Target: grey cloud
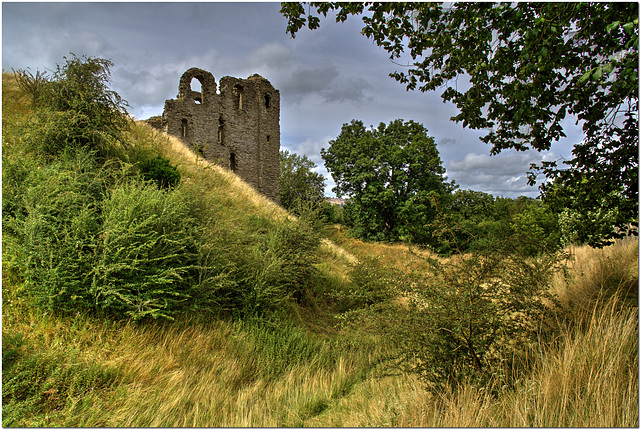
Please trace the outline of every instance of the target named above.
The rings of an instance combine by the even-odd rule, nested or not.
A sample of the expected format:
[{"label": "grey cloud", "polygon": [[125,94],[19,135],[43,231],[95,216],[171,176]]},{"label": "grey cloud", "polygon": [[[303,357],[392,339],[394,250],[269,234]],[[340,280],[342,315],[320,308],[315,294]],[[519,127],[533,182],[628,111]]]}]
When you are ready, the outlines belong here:
[{"label": "grey cloud", "polygon": [[280,84],[280,90],[282,94],[287,96],[291,100],[295,100],[299,102],[304,96],[315,93],[318,94],[326,90],[338,76],[338,70],[332,65],[328,66],[311,68],[298,68],[290,72],[287,81]]},{"label": "grey cloud", "polygon": [[289,69],[294,66],[294,53],[290,48],[281,43],[275,42],[271,43],[268,43],[249,53],[243,63],[242,67],[253,70],[259,67],[265,67],[272,70],[276,70]]},{"label": "grey cloud", "polygon": [[114,74],[113,85],[115,90],[124,98],[130,102],[134,115],[141,119],[146,118],[141,114],[140,110],[144,108],[148,111],[155,111],[154,115],[160,115],[162,112],[162,108],[166,99],[173,98],[177,93],[178,81],[180,74],[185,70],[168,70],[164,67],[153,67],[149,69],[140,70],[121,67]]},{"label": "grey cloud", "polygon": [[479,190],[497,195],[510,196],[525,195],[534,197],[539,194],[538,188],[527,185],[528,179],[526,173],[529,169],[530,164],[555,158],[555,154],[550,153],[507,151],[496,156],[490,156],[485,154],[469,153],[460,161],[450,161],[445,164],[449,178],[454,179],[461,188]]},{"label": "grey cloud", "polygon": [[455,145],[456,141],[455,139],[451,138],[443,138],[438,141],[437,140],[437,145],[441,146],[450,145]]},{"label": "grey cloud", "polygon": [[364,79],[358,78],[351,78],[346,81],[337,83],[326,88],[321,93],[327,102],[351,102],[357,104],[367,101],[370,101],[374,98],[370,96],[365,96],[364,92],[371,87]]},{"label": "grey cloud", "polygon": [[79,56],[84,55],[103,58],[113,58],[118,56],[118,50],[101,37],[89,32],[69,32],[58,30],[50,29],[46,31],[38,31],[24,36],[18,49],[10,47],[3,54],[8,55],[14,63],[6,66],[17,68],[46,68],[50,70],[54,69],[56,64],[62,64],[64,61],[63,57],[73,53]]},{"label": "grey cloud", "polygon": [[301,67],[293,70],[289,73],[288,77],[280,82],[280,90],[283,95],[284,101],[290,103],[297,104],[307,97],[318,96],[324,103],[339,103],[348,102],[356,104],[360,104],[372,98],[364,93],[371,87],[363,78],[348,78],[342,75],[334,65],[328,65],[309,68]]}]

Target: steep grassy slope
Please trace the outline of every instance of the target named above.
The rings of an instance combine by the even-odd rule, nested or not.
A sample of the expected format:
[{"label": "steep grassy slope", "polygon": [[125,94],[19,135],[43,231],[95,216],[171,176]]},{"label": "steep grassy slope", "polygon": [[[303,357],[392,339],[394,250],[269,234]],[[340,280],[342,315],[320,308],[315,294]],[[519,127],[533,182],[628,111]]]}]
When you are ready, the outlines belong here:
[{"label": "steep grassy slope", "polygon": [[[342,395],[360,378],[373,353],[365,342],[362,346],[325,337],[333,328],[330,304],[324,297],[324,292],[344,284],[354,258],[325,238],[313,254],[314,271],[295,282],[303,284],[300,298],[279,300],[280,304],[268,314],[249,313],[240,320],[224,309],[217,317],[207,317],[208,309],[181,317],[171,325],[149,320],[136,323],[83,313],[59,314],[35,308],[24,292],[22,273],[16,255],[6,243],[3,274],[3,361],[4,365],[3,420],[4,425],[118,425],[168,425],[172,426],[266,424],[293,424],[319,411],[330,398]],[[211,244],[208,259],[228,256],[233,263],[246,266],[239,271],[240,281],[262,286],[266,294],[278,277],[301,274],[286,264],[288,254],[279,254],[297,228],[299,221],[230,172],[194,156],[181,142],[141,124],[134,124],[118,154],[124,175],[134,174],[138,161],[162,155],[176,165],[183,178],[178,192],[191,197],[189,205],[201,211],[202,226],[199,230]],[[28,97],[19,90],[12,75],[3,74],[3,162],[21,174],[7,173],[7,179],[22,179],[31,170],[42,171],[44,187],[57,170],[40,164],[23,150],[31,109]],[[272,416],[257,412],[253,403],[266,396],[271,401],[291,403],[282,415]],[[235,402],[241,399],[256,413],[252,418],[236,415]],[[304,382],[313,374],[318,375],[318,384]],[[55,180],[64,183],[72,172]],[[22,198],[14,192],[10,199],[18,201]],[[299,256],[293,255],[292,264],[299,264]],[[15,190],[9,180],[5,189]],[[185,397],[187,385],[193,388]]]},{"label": "steep grassy slope", "polygon": [[[365,243],[347,237],[340,228],[334,228],[314,253],[314,272],[305,278],[303,299],[284,299],[270,314],[238,316],[226,311],[215,315],[203,310],[182,313],[174,321],[107,317],[88,312],[61,314],[36,308],[22,293],[22,274],[13,268],[3,233],[3,286],[2,317],[3,361],[3,426],[181,426],[594,426],[638,426],[638,384],[637,241],[626,241],[607,249],[574,248],[574,261],[567,266],[570,276],[558,278],[555,286],[570,314],[553,343],[541,344],[541,354],[533,357],[532,371],[521,375],[518,384],[496,395],[472,385],[437,394],[427,391],[417,378],[380,363],[390,349],[385,337],[365,320],[344,327],[339,314],[355,305],[339,297],[353,291],[351,285],[376,280],[392,271],[424,270],[423,251],[408,246]],[[161,155],[169,158],[182,174],[181,192],[188,192],[200,212],[212,253],[224,251],[253,270],[242,271],[243,275],[268,283],[287,270],[273,252],[280,243],[271,231],[294,231],[298,221],[227,171],[195,157],[179,141],[138,123],[128,135],[128,147],[121,152],[124,167],[133,171],[138,160]],[[25,136],[20,132],[32,109],[9,75],[3,74],[3,165],[13,165],[29,159],[18,149]],[[391,324],[404,307],[396,299],[384,308]],[[353,270],[354,262],[372,259],[379,267],[363,269]]]}]

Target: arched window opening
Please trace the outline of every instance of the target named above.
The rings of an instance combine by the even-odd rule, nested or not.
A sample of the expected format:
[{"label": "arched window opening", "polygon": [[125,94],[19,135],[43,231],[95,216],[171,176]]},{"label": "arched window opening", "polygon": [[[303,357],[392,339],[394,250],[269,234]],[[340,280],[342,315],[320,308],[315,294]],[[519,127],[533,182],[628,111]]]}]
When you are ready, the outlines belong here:
[{"label": "arched window opening", "polygon": [[188,135],[188,123],[187,119],[182,119],[181,124],[181,136],[183,137],[187,137]]},{"label": "arched window opening", "polygon": [[237,167],[236,162],[236,157],[235,153],[232,152],[230,155],[230,161],[229,166],[231,170],[231,171],[235,172]]},{"label": "arched window opening", "polygon": [[269,94],[265,94],[264,98],[264,102],[265,108],[269,108],[270,106],[270,96]]},{"label": "arched window opening", "polygon": [[194,77],[191,81],[190,85],[193,96],[196,103],[197,104],[201,104],[203,101],[202,83],[199,79]]}]

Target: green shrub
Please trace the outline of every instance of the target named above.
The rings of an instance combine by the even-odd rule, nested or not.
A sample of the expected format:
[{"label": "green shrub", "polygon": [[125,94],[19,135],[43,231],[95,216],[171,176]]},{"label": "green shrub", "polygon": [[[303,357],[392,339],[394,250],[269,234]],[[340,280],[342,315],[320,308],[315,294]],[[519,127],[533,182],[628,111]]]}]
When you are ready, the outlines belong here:
[{"label": "green shrub", "polygon": [[63,66],[58,65],[56,70],[50,78],[39,80],[26,78],[25,89],[37,100],[38,110],[32,119],[25,126],[22,133],[23,139],[32,151],[53,159],[65,149],[83,147],[96,152],[100,156],[106,156],[116,146],[116,142],[124,143],[123,133],[131,125],[126,110],[127,103],[115,92],[108,89],[109,77],[109,69],[113,64],[108,60],[86,57],[77,57],[73,55],[70,59],[66,58]]},{"label": "green shrub", "polygon": [[96,167],[94,158],[83,151],[67,153],[59,162],[33,169],[24,180],[20,202],[21,216],[2,216],[6,226],[7,237],[3,237],[10,249],[8,255],[14,268],[21,273],[24,283],[21,287],[33,300],[35,304],[44,309],[69,312],[79,308],[91,307],[88,289],[95,264],[100,230],[101,202],[112,179],[110,170]]},{"label": "green shrub", "polygon": [[142,175],[146,180],[150,180],[156,183],[157,186],[162,189],[173,188],[180,182],[180,174],[175,166],[171,165],[169,160],[161,156],[144,161],[140,166],[140,171]]},{"label": "green shrub", "polygon": [[261,236],[252,236],[253,242],[248,248],[238,250],[245,252],[238,256],[238,263],[235,275],[240,286],[244,291],[243,306],[243,312],[247,314],[260,314],[267,311],[276,309],[291,297],[299,301],[303,301],[308,293],[305,289],[310,278],[315,275],[316,250],[320,243],[319,238],[306,223],[298,221],[281,222]]},{"label": "green shrub", "polygon": [[565,254],[543,254],[535,258],[522,258],[506,246],[456,258],[445,262],[435,258],[428,259],[430,267],[427,272],[415,275],[407,280],[406,293],[411,302],[409,316],[397,327],[394,336],[403,354],[405,369],[418,375],[438,388],[448,384],[456,385],[463,381],[484,384],[495,382],[507,385],[514,374],[526,361],[526,356],[549,327],[551,308],[544,304],[556,302],[547,289],[551,280]]},{"label": "green shrub", "polygon": [[364,308],[387,301],[397,293],[395,289],[397,285],[396,281],[400,273],[381,266],[380,260],[372,258],[361,258],[361,260],[354,264],[349,274],[349,281],[345,288],[337,290],[331,292],[331,296],[336,300],[336,310],[343,312]]},{"label": "green shrub", "polygon": [[518,237],[514,237],[519,243],[516,247],[520,254],[528,256],[532,256],[542,252],[556,252],[561,246],[561,234],[557,216],[552,212],[548,206],[542,204],[530,203],[521,212],[513,215],[512,220],[512,227]]},{"label": "green shrub", "polygon": [[5,148],[2,154],[2,215],[4,223],[2,231],[7,232],[7,225],[6,220],[14,218],[24,218],[26,211],[23,198],[26,190],[29,185],[29,179],[33,177],[34,173],[39,166],[37,162],[31,157],[23,153],[15,153]]},{"label": "green shrub", "polygon": [[12,179],[7,184],[11,194],[21,192],[20,198],[12,195],[9,213],[3,213],[5,240],[10,249],[7,254],[11,267],[20,273],[24,282],[21,288],[39,308],[50,311],[67,312],[98,310],[121,317],[127,315],[135,319],[146,316],[169,317],[179,308],[178,303],[185,300],[197,258],[198,228],[182,192],[165,193],[152,186],[126,179],[126,171],[105,164],[100,167],[95,157],[84,150],[71,151],[67,149],[59,160],[28,172],[12,164],[5,177]]},{"label": "green shrub", "polygon": [[133,182],[121,185],[113,189],[101,208],[104,221],[100,235],[101,239],[99,255],[94,268],[90,290],[94,304],[106,312],[129,316],[138,319],[146,316],[171,318],[182,302],[189,298],[187,291],[194,275],[194,267],[197,260],[197,225],[181,192],[165,193],[153,186]]}]

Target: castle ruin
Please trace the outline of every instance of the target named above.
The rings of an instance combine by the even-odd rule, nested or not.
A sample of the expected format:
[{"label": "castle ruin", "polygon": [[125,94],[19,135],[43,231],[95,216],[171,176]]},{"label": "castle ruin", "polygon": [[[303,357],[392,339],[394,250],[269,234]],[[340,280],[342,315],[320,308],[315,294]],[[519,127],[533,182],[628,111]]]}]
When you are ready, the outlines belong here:
[{"label": "castle ruin", "polygon": [[[209,161],[227,167],[266,196],[278,203],[279,183],[279,160],[280,138],[279,116],[280,98],[279,91],[274,88],[268,80],[256,74],[244,79],[226,76],[221,78],[219,91],[214,77],[210,72],[196,68],[190,68],[180,78],[177,99],[166,100],[162,117],[154,117],[147,119],[149,124],[181,139],[189,148]],[[192,79],[199,81],[201,91],[192,90]]]}]

